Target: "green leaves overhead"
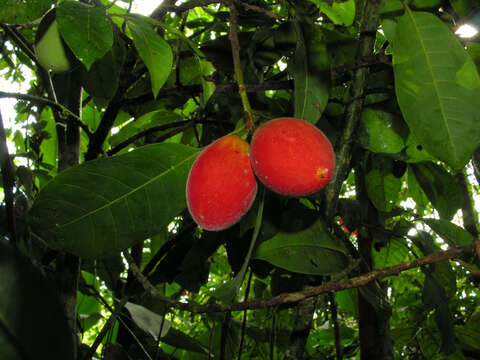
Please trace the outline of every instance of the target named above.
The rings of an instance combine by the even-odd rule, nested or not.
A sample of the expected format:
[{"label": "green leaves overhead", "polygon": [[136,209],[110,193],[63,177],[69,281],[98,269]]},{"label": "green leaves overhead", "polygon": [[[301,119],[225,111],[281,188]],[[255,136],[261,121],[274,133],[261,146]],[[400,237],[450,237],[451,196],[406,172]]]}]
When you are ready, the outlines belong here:
[{"label": "green leaves overhead", "polygon": [[396,92],[399,104],[405,119],[412,132],[429,153],[457,169],[461,168],[467,163],[476,147],[480,144],[480,113],[477,106],[480,95],[480,79],[472,59],[447,26],[432,14],[407,10],[398,23],[393,44],[393,58]]},{"label": "green leaves overhead", "polygon": [[113,32],[110,23],[107,21],[105,8],[97,6],[90,6],[77,1],[72,1],[68,0],[59,4],[56,14],[60,32],[63,38],[69,47],[76,56],[86,67],[88,71],[92,64],[98,59],[102,58],[111,48],[113,44]]},{"label": "green leaves overhead", "polygon": [[37,197],[30,214],[33,221],[32,230],[53,248],[64,250],[85,258],[97,258],[115,254],[150,236],[159,232],[177,215],[185,208],[185,185],[189,170],[199,150],[181,145],[165,143],[145,146],[124,155],[92,161],[64,171],[42,189]]},{"label": "green leaves overhead", "polygon": [[151,79],[153,96],[155,97],[168,78],[172,68],[173,62],[173,54],[169,45],[160,35],[155,32],[148,18],[136,15],[134,16],[130,15],[127,23],[132,35],[133,40],[140,57],[143,61],[148,69]]},{"label": "green leaves overhead", "polygon": [[10,24],[25,24],[37,20],[42,17],[44,13],[50,9],[51,5],[56,1],[52,0],[0,0],[0,7],[2,10],[0,13],[0,22]]},{"label": "green leaves overhead", "polygon": [[[33,266],[31,262],[9,244],[2,240],[0,246],[0,358],[16,360],[25,359],[41,359],[64,360],[74,359],[73,337],[69,328],[65,314],[53,284],[42,276],[39,270]],[[52,347],[52,339],[55,339],[55,345]]]},{"label": "green leaves overhead", "polygon": [[344,269],[348,263],[348,258],[344,249],[340,242],[330,234],[322,220],[317,220],[313,225],[301,231],[291,233],[285,232],[281,232],[270,239],[260,244],[255,253],[254,258],[265,260],[276,266],[286,269],[293,272],[315,275],[326,275],[338,273]]}]

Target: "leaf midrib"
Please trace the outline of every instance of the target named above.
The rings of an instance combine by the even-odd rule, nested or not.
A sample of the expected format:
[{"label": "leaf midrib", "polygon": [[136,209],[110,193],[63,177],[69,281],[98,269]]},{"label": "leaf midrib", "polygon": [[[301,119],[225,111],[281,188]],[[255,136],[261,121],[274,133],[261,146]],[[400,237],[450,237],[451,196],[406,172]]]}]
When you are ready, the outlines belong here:
[{"label": "leaf midrib", "polygon": [[[450,128],[447,120],[447,116],[445,111],[443,102],[440,100],[442,99],[438,85],[436,77],[434,76],[433,67],[430,60],[426,47],[424,43],[422,35],[418,26],[414,18],[413,13],[407,5],[406,10],[411,20],[417,35],[422,47],[429,72],[431,75],[433,85],[440,107],[442,117],[449,140],[450,144],[454,143]],[[455,146],[452,146],[452,150],[455,159],[458,159]]]},{"label": "leaf midrib", "polygon": [[197,156],[197,151],[174,166],[171,166],[165,171],[156,176],[153,177],[141,185],[137,187],[122,195],[114,200],[109,202],[102,206],[90,211],[83,215],[77,218],[71,220],[59,226],[60,227],[65,227],[75,223],[91,216],[105,209],[110,208],[114,204],[128,197],[138,191],[139,191],[162,177],[167,175],[169,173],[174,171],[186,162],[190,161],[193,158]]}]

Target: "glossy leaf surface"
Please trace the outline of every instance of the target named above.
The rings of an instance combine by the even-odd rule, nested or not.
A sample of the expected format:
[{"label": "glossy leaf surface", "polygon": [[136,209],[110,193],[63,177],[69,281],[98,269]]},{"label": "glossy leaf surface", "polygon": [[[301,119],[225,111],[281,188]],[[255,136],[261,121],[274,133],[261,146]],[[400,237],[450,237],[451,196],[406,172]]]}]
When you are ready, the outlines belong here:
[{"label": "glossy leaf surface", "polygon": [[33,231],[53,248],[70,252],[76,255],[88,258],[94,258],[112,255],[158,232],[186,207],[185,198],[185,185],[189,170],[198,153],[197,149],[175,144],[156,144],[143,147],[129,153],[110,158],[92,161],[63,171],[39,192],[30,214],[33,221]]},{"label": "glossy leaf surface", "polygon": [[299,232],[292,233],[280,232],[272,238],[260,244],[257,249],[254,258],[265,260],[276,266],[298,273],[317,275],[324,275],[337,273],[344,269],[348,263],[348,258],[343,247],[339,241],[329,234],[324,223],[320,219],[311,226]]},{"label": "glossy leaf surface", "polygon": [[102,58],[112,47],[113,43],[113,33],[111,25],[107,20],[106,16],[106,12],[103,7],[86,5],[81,2],[68,0],[61,3],[57,9],[57,21],[59,25],[59,30],[63,38],[69,47],[76,56],[86,67],[88,71],[95,60]]},{"label": "glossy leaf surface", "polygon": [[153,95],[156,96],[161,88],[167,80],[172,68],[173,62],[173,56],[172,51],[169,45],[153,28],[149,19],[141,16],[130,16],[128,19],[128,27],[131,31],[134,43],[141,58],[148,69],[150,75]]},{"label": "glossy leaf surface", "polygon": [[476,147],[480,144],[480,113],[477,105],[480,94],[480,79],[475,65],[467,52],[447,26],[432,14],[412,11],[408,9],[398,23],[393,44],[393,61],[395,77],[395,87],[398,101],[406,122],[416,137],[429,153],[457,169],[461,168],[467,163]]}]

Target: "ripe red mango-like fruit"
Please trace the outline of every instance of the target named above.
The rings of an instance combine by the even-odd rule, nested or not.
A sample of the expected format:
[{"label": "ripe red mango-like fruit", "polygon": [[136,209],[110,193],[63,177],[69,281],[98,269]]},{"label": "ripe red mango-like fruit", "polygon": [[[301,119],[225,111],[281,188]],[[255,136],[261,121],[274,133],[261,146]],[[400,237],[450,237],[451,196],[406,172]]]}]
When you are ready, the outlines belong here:
[{"label": "ripe red mango-like fruit", "polygon": [[335,167],[335,155],[331,143],[321,130],[306,121],[295,118],[278,118],[265,123],[257,129],[253,136],[251,144],[251,159],[254,172],[257,177],[265,186],[282,195],[297,197],[309,195],[317,192],[325,186],[332,177]]},{"label": "ripe red mango-like fruit", "polygon": [[247,142],[234,135],[227,135],[217,140],[204,149],[192,166],[187,180],[186,193],[187,203],[190,213],[197,224],[206,230],[215,231],[223,230],[237,223],[250,208],[255,198],[257,191],[257,183],[251,167],[250,156],[250,147]]}]

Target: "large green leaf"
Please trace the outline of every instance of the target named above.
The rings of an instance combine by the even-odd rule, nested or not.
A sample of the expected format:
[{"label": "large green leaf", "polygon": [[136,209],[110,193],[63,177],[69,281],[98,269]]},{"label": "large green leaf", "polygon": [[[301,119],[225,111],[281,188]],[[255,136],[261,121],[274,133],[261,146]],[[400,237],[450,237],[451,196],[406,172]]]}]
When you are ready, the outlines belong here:
[{"label": "large green leaf", "polygon": [[327,104],[329,95],[329,84],[326,70],[328,67],[328,60],[326,44],[315,38],[321,37],[321,33],[315,32],[310,28],[303,29],[300,24],[296,24],[297,44],[295,52],[295,59],[293,64],[294,82],[294,116],[312,123],[317,123]]},{"label": "large green leaf", "polygon": [[280,232],[272,238],[260,244],[256,250],[254,258],[265,260],[276,266],[286,269],[293,272],[316,275],[325,275],[337,273],[343,270],[348,265],[348,258],[345,250],[338,239],[334,238],[328,231],[322,220],[317,220],[313,225],[299,232]]},{"label": "large green leaf", "polygon": [[367,192],[370,199],[377,209],[384,212],[390,212],[396,204],[398,199],[402,184],[402,179],[397,177],[393,173],[393,160],[389,158],[381,156],[372,156],[369,160],[367,167],[365,178]]},{"label": "large green leaf", "polygon": [[469,232],[459,226],[454,224],[449,221],[441,219],[428,219],[426,218],[421,220],[426,224],[441,237],[451,246],[459,245],[463,246],[467,246],[471,245],[474,239]]},{"label": "large green leaf", "polygon": [[104,257],[115,254],[152,235],[156,234],[186,207],[185,198],[185,185],[189,170],[199,150],[181,145],[164,143],[145,146],[123,155],[88,162],[61,172],[56,178],[44,187],[37,197],[30,214],[32,221],[32,230],[51,247],[69,252],[87,258]]},{"label": "large green leaf", "polygon": [[363,147],[375,153],[388,153],[392,154],[400,152],[405,146],[405,142],[402,136],[402,121],[391,113],[379,110],[367,108],[363,111],[359,130],[359,141],[362,146]]},{"label": "large green leaf", "polygon": [[112,47],[113,43],[113,30],[106,18],[106,11],[104,7],[86,5],[78,1],[67,0],[63,2],[58,6],[56,14],[60,32],[63,38],[69,47],[79,60],[85,65],[88,71],[95,60],[102,58]]},{"label": "large green leaf", "polygon": [[51,5],[55,3],[55,0],[0,0],[0,7],[2,10],[0,13],[0,22],[10,24],[25,24],[37,20],[42,17],[42,15],[50,9]]},{"label": "large green leaf", "polygon": [[150,112],[143,115],[122,127],[119,132],[113,135],[109,138],[109,142],[113,147],[143,131],[159,126],[181,121],[182,117],[174,112],[165,110],[156,110],[151,112]]},{"label": "large green leaf", "polygon": [[427,272],[425,278],[422,299],[424,305],[429,309],[435,309],[435,319],[442,341],[441,351],[448,355],[455,352],[455,336],[453,324],[453,317],[448,306],[448,298],[444,287],[439,284],[439,283],[433,275]]},{"label": "large green leaf", "polygon": [[462,199],[460,190],[453,175],[452,175],[440,166],[433,163],[420,163],[416,164],[412,164],[409,166],[418,182],[433,206],[438,210],[441,218],[449,220],[453,217],[462,204]]},{"label": "large green leaf", "polygon": [[[0,244],[0,358],[11,360],[38,359],[65,360],[74,359],[73,337],[61,304],[54,286],[51,282],[44,278],[38,269],[34,267],[30,261],[16,250],[9,244],[2,240]],[[55,344],[51,343],[54,338]]]},{"label": "large green leaf", "polygon": [[462,168],[468,161],[476,147],[480,144],[480,113],[477,106],[480,95],[480,78],[472,59],[447,26],[432,14],[408,10],[401,18],[396,28],[396,33],[393,44],[393,59],[397,99],[406,121],[415,136],[430,154],[458,169]]},{"label": "large green leaf", "polygon": [[173,62],[173,54],[169,45],[153,28],[149,19],[145,17],[132,15],[128,17],[128,27],[131,31],[134,43],[139,55],[144,62],[150,74],[153,95],[156,96],[161,88],[167,80],[172,68]]},{"label": "large green leaf", "polygon": [[169,331],[171,325],[170,321],[166,320],[164,316],[158,314],[140,305],[129,302],[127,302],[125,307],[131,315],[132,319],[136,325],[144,331],[152,336],[156,340],[165,336]]}]

